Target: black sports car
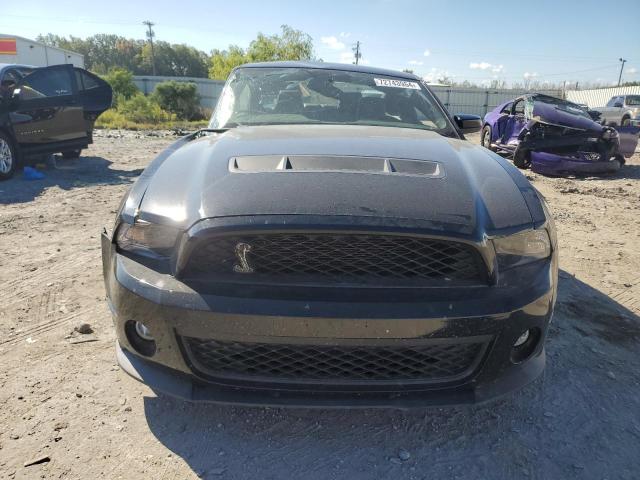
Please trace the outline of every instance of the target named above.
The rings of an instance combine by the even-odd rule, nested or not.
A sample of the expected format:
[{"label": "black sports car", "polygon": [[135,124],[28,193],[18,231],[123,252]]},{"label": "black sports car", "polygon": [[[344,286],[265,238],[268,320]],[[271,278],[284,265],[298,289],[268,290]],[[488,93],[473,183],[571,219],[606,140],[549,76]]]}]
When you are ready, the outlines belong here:
[{"label": "black sports car", "polygon": [[480,129],[478,117],[450,115],[419,78],[411,74],[350,65],[287,62],[244,65],[231,73],[208,128],[180,139],[154,160],[123,199],[112,235],[102,236],[104,274],[109,304],[116,320],[118,361],[126,372],[157,390],[190,400],[252,404],[338,406],[408,406],[480,402],[529,383],[541,373],[545,364],[544,341],[556,298],[557,254],[553,222],[542,198],[518,170],[496,154],[464,140],[463,132]]}]

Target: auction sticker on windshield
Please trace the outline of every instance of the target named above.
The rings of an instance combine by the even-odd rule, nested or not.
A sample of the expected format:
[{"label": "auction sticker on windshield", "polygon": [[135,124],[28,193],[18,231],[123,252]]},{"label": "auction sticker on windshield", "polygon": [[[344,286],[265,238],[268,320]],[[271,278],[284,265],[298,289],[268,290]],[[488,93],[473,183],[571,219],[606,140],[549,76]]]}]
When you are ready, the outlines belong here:
[{"label": "auction sticker on windshield", "polygon": [[381,87],[390,87],[412,89],[420,89],[420,85],[416,82],[400,80],[392,79],[388,79],[374,78],[375,85]]}]

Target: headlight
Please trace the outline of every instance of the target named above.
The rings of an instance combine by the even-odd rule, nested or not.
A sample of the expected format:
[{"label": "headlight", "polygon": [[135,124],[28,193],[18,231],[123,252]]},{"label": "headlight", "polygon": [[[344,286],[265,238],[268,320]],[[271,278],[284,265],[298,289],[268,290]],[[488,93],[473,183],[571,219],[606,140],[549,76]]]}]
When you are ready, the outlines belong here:
[{"label": "headlight", "polygon": [[506,268],[549,257],[551,253],[551,243],[549,235],[546,229],[542,228],[541,229],[529,230],[512,235],[503,237],[498,237],[493,239],[494,247],[498,257],[498,263],[501,268]]},{"label": "headlight", "polygon": [[137,254],[155,258],[170,257],[181,230],[171,227],[137,220],[134,224],[121,223],[117,230],[116,243],[119,249]]}]

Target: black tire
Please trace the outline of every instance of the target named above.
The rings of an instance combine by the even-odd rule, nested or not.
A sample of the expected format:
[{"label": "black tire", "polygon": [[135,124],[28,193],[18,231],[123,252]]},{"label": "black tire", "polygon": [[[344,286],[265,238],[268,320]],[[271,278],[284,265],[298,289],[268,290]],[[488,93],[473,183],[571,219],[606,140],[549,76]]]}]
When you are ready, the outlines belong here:
[{"label": "black tire", "polygon": [[0,180],[6,180],[12,177],[18,166],[18,156],[17,151],[11,138],[6,134],[0,131]]},{"label": "black tire", "polygon": [[621,122],[621,126],[630,126],[630,117],[626,116],[624,117],[623,117]]},{"label": "black tire", "polygon": [[75,159],[79,157],[81,153],[82,149],[77,149],[75,150],[63,151],[61,156],[65,159]]},{"label": "black tire", "polygon": [[513,162],[515,166],[521,169],[525,169],[529,167],[531,162],[531,152],[528,150],[523,150],[518,147],[515,151],[513,158]]},{"label": "black tire", "polygon": [[490,126],[489,125],[485,125],[482,130],[481,135],[481,145],[486,148],[494,152],[496,152],[495,148],[491,146],[491,135],[492,131]]}]

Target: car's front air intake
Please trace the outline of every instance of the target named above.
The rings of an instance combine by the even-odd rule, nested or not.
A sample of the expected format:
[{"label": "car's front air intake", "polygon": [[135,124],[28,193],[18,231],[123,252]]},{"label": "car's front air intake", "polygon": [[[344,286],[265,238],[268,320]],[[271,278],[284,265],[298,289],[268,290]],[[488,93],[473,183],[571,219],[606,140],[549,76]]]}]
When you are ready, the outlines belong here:
[{"label": "car's front air intake", "polygon": [[360,285],[422,286],[437,283],[451,284],[457,282],[484,282],[486,277],[484,265],[477,251],[473,246],[459,242],[404,235],[346,233],[254,233],[244,234],[217,235],[201,239],[192,252],[183,274],[188,277],[199,276],[221,281],[244,282],[267,284],[301,284],[310,283],[330,286],[339,284]]},{"label": "car's front air intake", "polygon": [[461,379],[469,375],[479,362],[486,347],[485,343],[465,343],[453,342],[409,345],[367,346],[278,344],[223,341],[210,339],[182,338],[188,359],[196,371],[205,376],[238,378],[247,377],[269,381],[284,381],[288,380],[369,382],[392,381],[447,382]]}]

